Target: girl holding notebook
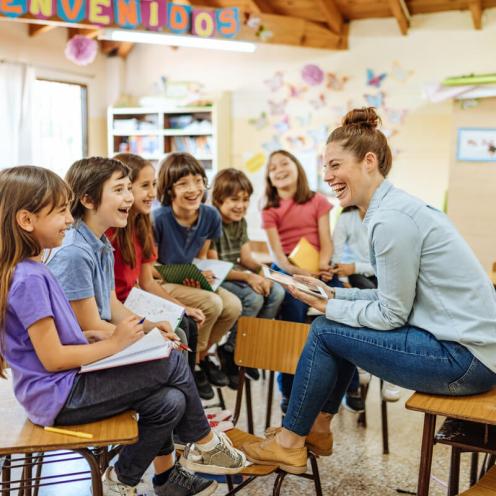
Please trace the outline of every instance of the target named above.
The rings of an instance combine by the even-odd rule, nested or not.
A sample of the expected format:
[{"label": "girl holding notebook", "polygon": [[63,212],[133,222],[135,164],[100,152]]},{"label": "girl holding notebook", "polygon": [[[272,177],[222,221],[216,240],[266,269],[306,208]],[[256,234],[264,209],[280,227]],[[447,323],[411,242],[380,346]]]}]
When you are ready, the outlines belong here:
[{"label": "girl holding notebook", "polygon": [[5,359],[11,367],[16,398],[23,406],[32,422],[43,426],[89,423],[132,409],[139,413],[139,438],[135,444],[123,447],[115,466],[107,469],[103,476],[103,494],[137,495],[136,486],[152,461],[155,467],[154,487],[156,496],[178,493],[189,495],[209,495],[215,491],[216,483],[191,474],[174,462],[173,430],[179,432],[182,439],[192,443],[181,460],[182,464],[196,471],[218,474],[239,472],[244,464],[244,455],[234,449],[225,436],[211,431],[188,366],[175,350],[169,358],[82,374],[77,373],[80,367],[119,352],[143,336],[143,327],[136,316],[127,317],[116,326],[109,338],[89,343],[61,286],[42,260],[43,252],[60,246],[66,231],[74,221],[69,206],[72,192],[65,182],[53,172],[38,167],[23,166],[2,170],[0,177],[0,376],[5,377]]}]

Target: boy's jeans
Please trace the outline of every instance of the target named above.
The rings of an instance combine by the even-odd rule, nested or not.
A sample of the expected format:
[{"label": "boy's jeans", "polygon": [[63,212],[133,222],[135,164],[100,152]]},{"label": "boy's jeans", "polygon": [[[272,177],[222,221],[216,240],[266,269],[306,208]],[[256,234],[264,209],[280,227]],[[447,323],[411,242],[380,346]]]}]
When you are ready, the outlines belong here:
[{"label": "boy's jeans", "polygon": [[496,382],[496,374],[487,368],[462,345],[449,341],[440,341],[427,331],[407,325],[391,331],[383,331],[366,328],[355,328],[331,321],[324,317],[319,317],[314,321],[306,344],[298,364],[288,409],[283,422],[284,427],[300,435],[308,435],[318,412],[336,413],[356,366],[360,367],[374,375],[402,387],[430,394],[457,395],[477,394],[489,390]]}]

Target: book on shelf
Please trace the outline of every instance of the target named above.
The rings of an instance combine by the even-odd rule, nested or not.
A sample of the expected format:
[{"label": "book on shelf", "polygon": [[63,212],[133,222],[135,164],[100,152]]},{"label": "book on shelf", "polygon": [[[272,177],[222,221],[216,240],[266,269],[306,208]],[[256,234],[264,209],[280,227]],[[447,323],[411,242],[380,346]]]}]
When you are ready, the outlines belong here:
[{"label": "book on shelf", "polygon": [[309,242],[303,236],[288,256],[288,260],[297,267],[308,271],[312,273],[318,273],[320,264],[320,255],[318,250]]},{"label": "book on shelf", "polygon": [[149,321],[154,322],[158,322],[167,321],[173,330],[177,328],[184,315],[184,307],[153,294],[134,287],[132,289],[123,305],[137,315],[144,317]]},{"label": "book on shelf", "polygon": [[211,136],[199,136],[195,137],[189,136],[176,136],[171,138],[171,152],[187,152],[193,155],[207,156],[212,155],[213,146],[213,140]]},{"label": "book on shelf", "polygon": [[[209,291],[216,291],[225,279],[234,265],[231,263],[218,260],[206,259],[199,259],[195,258],[191,264],[177,264],[157,265],[157,270],[166,282],[177,284],[183,284],[185,279],[191,279],[200,283],[200,288]],[[214,274],[215,278],[211,285],[201,272],[211,270]]]},{"label": "book on shelf", "polygon": [[169,356],[174,346],[173,342],[163,337],[159,329],[155,328],[140,339],[123,350],[115,354],[89,364],[82,366],[79,372],[85,373],[139,363],[170,357]]}]

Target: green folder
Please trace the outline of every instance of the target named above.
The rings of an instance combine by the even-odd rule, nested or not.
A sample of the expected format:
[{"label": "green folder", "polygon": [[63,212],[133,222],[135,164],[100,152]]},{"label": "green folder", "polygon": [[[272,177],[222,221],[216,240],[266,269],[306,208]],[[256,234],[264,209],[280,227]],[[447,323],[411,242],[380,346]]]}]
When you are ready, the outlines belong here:
[{"label": "green folder", "polygon": [[183,284],[184,279],[192,279],[198,281],[202,290],[213,291],[213,289],[196,265],[192,264],[168,264],[166,265],[157,265],[156,268],[166,283]]}]

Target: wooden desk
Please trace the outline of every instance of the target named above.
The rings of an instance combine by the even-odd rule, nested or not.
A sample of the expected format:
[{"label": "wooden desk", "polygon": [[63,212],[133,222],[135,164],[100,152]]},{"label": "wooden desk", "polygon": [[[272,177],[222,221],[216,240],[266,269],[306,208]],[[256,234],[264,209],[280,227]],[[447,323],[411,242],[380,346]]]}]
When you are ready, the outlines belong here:
[{"label": "wooden desk", "polygon": [[479,395],[469,396],[437,396],[418,393],[414,393],[405,404],[406,408],[424,413],[424,421],[420,461],[417,496],[428,496],[429,488],[434,440],[436,417],[438,415],[457,419],[496,425],[496,387],[490,391]]}]

